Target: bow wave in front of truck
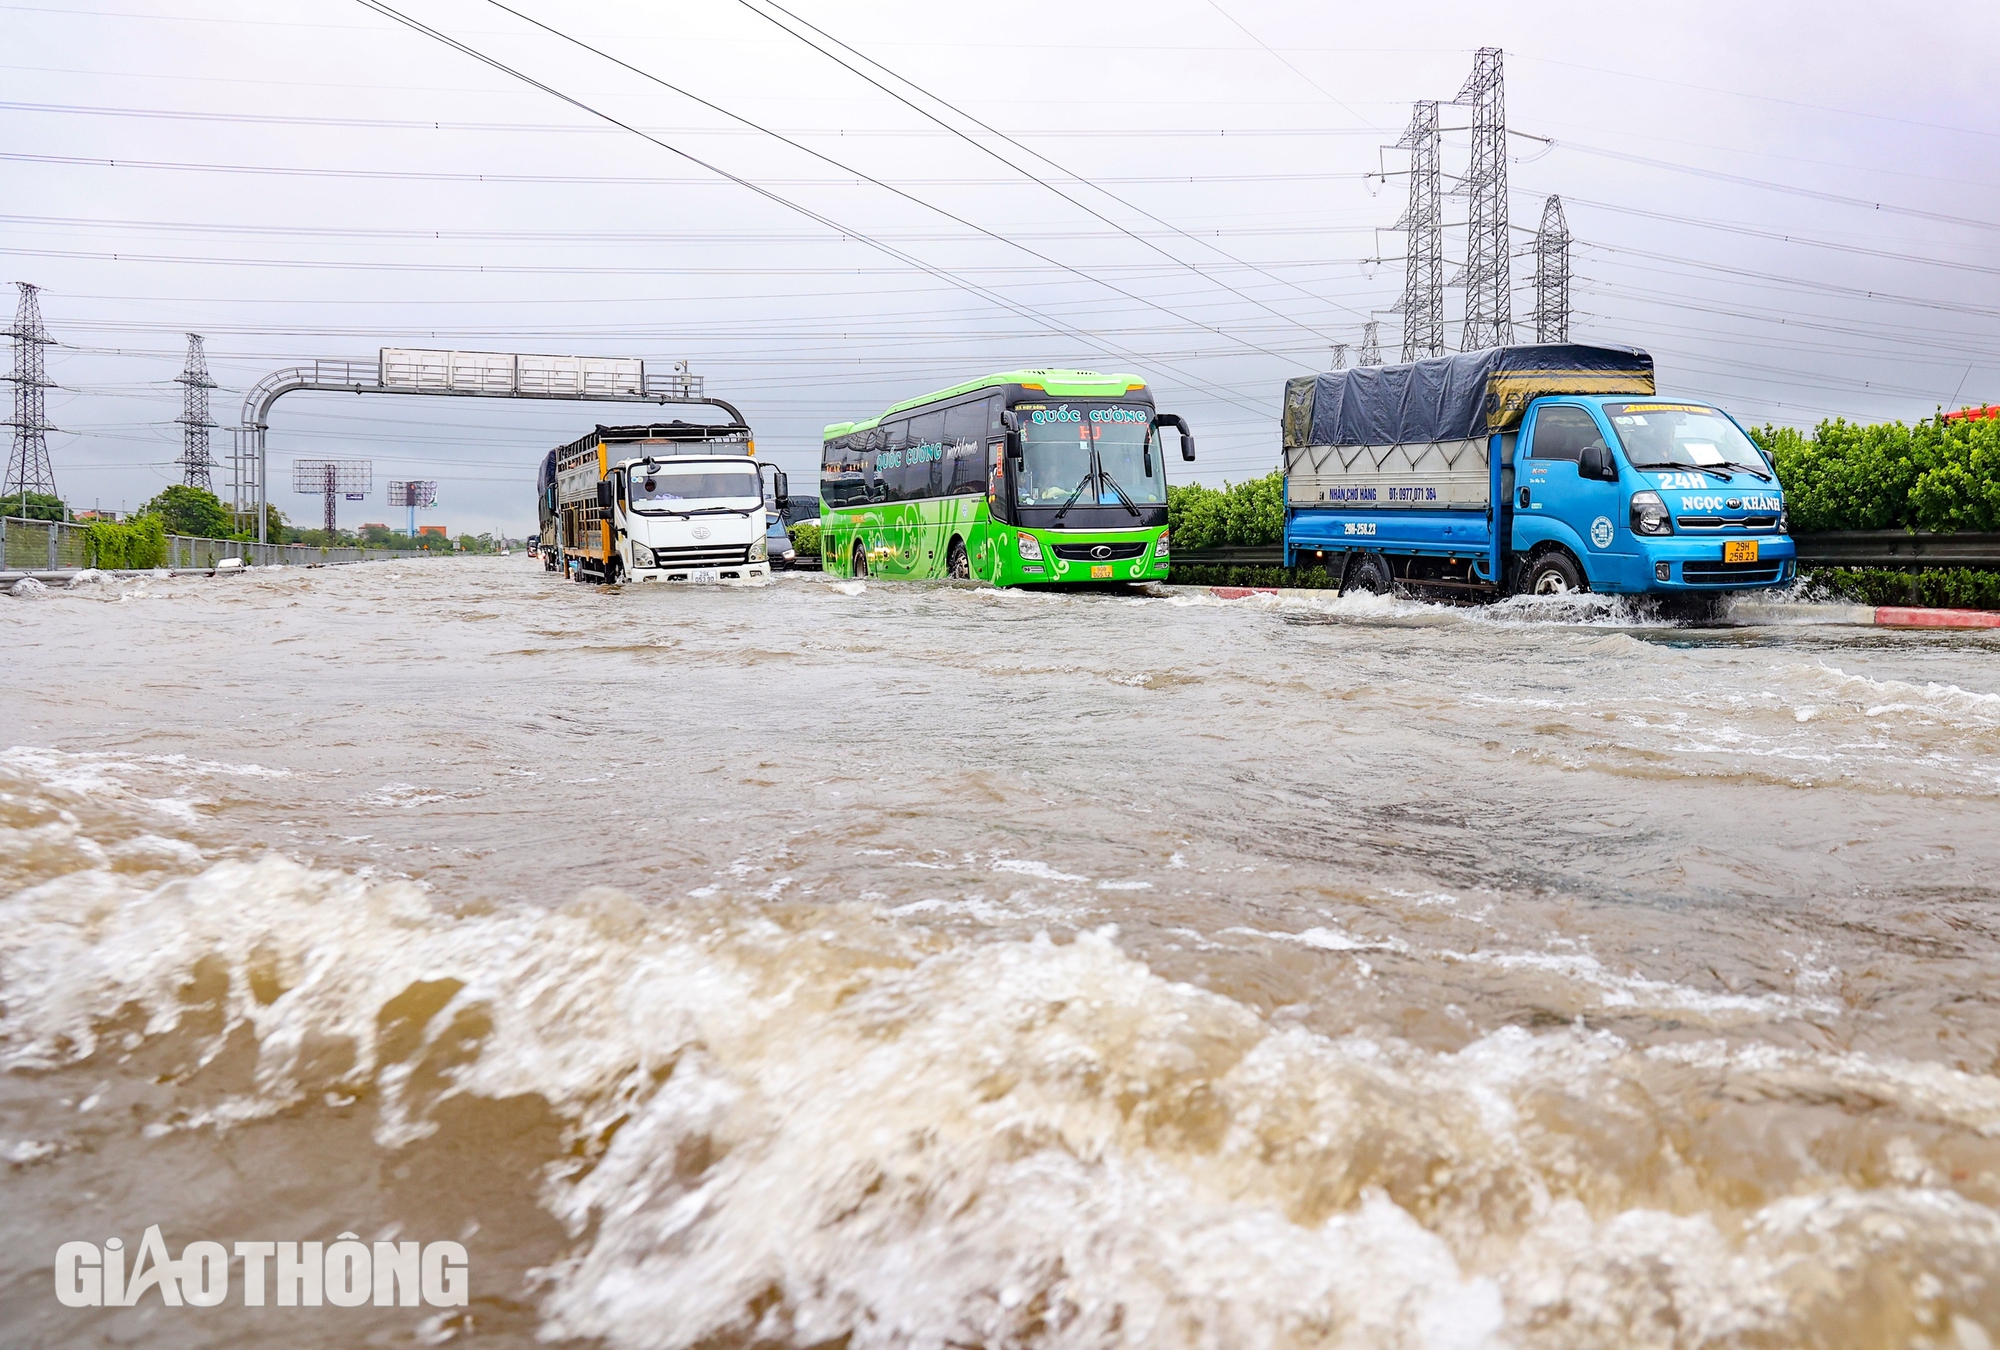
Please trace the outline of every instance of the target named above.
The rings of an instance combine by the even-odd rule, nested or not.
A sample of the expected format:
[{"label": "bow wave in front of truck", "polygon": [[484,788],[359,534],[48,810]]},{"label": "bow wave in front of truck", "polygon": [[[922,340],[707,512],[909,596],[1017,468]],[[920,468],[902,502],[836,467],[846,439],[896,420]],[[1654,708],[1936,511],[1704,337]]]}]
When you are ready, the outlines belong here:
[{"label": "bow wave in front of truck", "polygon": [[1289,381],[1284,405],[1285,564],[1325,567],[1342,586],[1380,592],[1404,585],[1474,596],[1592,592],[1676,597],[1697,604],[1734,590],[1775,587],[1792,579],[1797,561],[1784,496],[1770,461],[1729,414],[1703,400],[1657,396],[1650,356],[1636,348],[1559,344],[1501,347],[1405,364],[1324,373]]}]

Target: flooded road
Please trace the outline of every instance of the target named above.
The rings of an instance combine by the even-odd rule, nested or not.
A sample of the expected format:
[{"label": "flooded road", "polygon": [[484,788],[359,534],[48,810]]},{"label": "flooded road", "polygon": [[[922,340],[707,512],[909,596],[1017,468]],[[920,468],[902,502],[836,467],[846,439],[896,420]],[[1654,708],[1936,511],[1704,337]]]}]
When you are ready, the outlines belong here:
[{"label": "flooded road", "polygon": [[[118,583],[0,602],[5,694],[0,768],[0,1137],[9,1220],[0,1234],[0,1319],[17,1345],[960,1346],[1992,1346],[2000,1322],[2000,637],[1795,625],[1690,630],[1642,626],[1609,602],[1521,601],[1470,611],[1371,597],[1054,596],[785,576],[759,591],[571,588],[518,557]],[[49,1286],[60,1242],[138,1241],[156,1223],[174,1253],[190,1241],[458,1240],[469,1254],[469,1307],[243,1307],[239,1283],[220,1307],[65,1308]]]}]

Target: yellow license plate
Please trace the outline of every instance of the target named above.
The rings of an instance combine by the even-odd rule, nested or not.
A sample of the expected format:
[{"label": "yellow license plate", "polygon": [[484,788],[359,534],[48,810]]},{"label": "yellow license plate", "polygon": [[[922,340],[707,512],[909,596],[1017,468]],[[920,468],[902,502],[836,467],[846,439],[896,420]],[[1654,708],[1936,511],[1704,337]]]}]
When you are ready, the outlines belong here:
[{"label": "yellow license plate", "polygon": [[1092,565],[1091,570],[1091,579],[1108,579],[1113,577],[1113,567],[1109,565]]},{"label": "yellow license plate", "polygon": [[1724,547],[1723,562],[1730,563],[1757,562],[1759,557],[1759,542],[1753,540],[1725,542]]}]

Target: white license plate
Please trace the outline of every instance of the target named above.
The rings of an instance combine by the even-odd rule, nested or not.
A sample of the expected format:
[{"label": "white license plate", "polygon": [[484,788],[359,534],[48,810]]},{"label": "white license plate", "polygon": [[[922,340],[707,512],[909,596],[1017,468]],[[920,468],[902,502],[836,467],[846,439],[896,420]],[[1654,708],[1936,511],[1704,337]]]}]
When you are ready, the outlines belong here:
[{"label": "white license plate", "polygon": [[720,578],[718,569],[698,569],[690,571],[688,575],[690,583],[717,583]]}]

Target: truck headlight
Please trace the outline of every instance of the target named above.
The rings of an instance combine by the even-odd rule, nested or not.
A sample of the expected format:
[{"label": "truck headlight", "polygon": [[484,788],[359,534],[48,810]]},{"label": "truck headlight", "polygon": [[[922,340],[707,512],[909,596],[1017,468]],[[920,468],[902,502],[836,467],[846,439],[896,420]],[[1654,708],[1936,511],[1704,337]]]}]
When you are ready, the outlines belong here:
[{"label": "truck headlight", "polygon": [[1672,534],[1673,529],[1668,511],[1659,495],[1652,491],[1642,491],[1633,494],[1630,503],[1630,524],[1634,534],[1658,536]]},{"label": "truck headlight", "polygon": [[748,561],[765,561],[768,557],[768,541],[766,536],[760,534],[751,545],[748,557]]},{"label": "truck headlight", "polygon": [[1026,561],[1040,562],[1044,558],[1039,541],[1033,536],[1024,532],[1018,535],[1018,549],[1020,558]]},{"label": "truck headlight", "polygon": [[632,566],[636,569],[650,569],[656,565],[650,547],[635,542],[630,545],[632,558]]},{"label": "truck headlight", "polygon": [[1781,505],[1777,523],[1777,529],[1780,534],[1789,534],[1789,510],[1788,505]]}]

